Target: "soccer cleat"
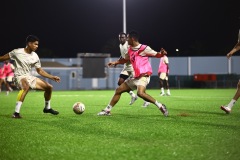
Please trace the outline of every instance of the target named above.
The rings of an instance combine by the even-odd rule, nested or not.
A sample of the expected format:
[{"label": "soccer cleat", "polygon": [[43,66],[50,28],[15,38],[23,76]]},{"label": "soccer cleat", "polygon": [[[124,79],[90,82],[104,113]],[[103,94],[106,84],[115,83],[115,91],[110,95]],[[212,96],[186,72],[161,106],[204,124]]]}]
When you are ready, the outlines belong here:
[{"label": "soccer cleat", "polygon": [[96,115],[101,116],[110,116],[111,115],[110,111],[107,111],[103,110]]},{"label": "soccer cleat", "polygon": [[138,97],[137,96],[133,96],[132,95],[131,100],[129,104],[130,105],[131,105],[136,101]]},{"label": "soccer cleat", "polygon": [[162,92],[161,91],[160,96],[165,96],[165,94],[166,93]]},{"label": "soccer cleat", "polygon": [[48,109],[44,108],[43,111],[45,113],[50,113],[54,115],[58,115],[60,113],[58,111],[51,109],[53,108]]},{"label": "soccer cleat", "polygon": [[159,109],[163,114],[164,116],[168,116],[168,111],[165,105],[163,103],[162,105]]},{"label": "soccer cleat", "polygon": [[146,107],[151,104],[149,103],[151,102],[144,101],[143,105],[142,106],[142,107]]},{"label": "soccer cleat", "polygon": [[172,94],[168,93],[165,95],[169,96]]},{"label": "soccer cleat", "polygon": [[231,109],[229,109],[229,108],[225,106],[221,106],[220,108],[224,111],[227,113],[225,114],[230,114],[231,113]]},{"label": "soccer cleat", "polygon": [[12,116],[12,118],[22,118],[20,115],[20,113],[14,112]]}]

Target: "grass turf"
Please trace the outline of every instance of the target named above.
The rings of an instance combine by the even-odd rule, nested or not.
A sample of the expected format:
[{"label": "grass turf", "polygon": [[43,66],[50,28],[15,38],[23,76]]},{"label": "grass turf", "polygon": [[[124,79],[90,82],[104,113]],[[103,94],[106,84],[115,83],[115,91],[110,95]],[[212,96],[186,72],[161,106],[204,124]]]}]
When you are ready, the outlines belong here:
[{"label": "grass turf", "polygon": [[[4,95],[4,91],[0,95],[0,156],[2,160],[9,159],[87,159],[112,159],[116,160],[125,159],[137,159],[142,160],[165,159],[163,160],[182,159],[186,160],[201,159],[224,160],[228,159],[235,160],[239,159],[240,155],[239,149],[240,145],[240,111],[238,102],[235,106],[231,114],[227,115],[219,109],[221,104],[227,104],[233,96],[235,89],[179,89],[171,90],[171,96],[165,97],[159,97],[159,90],[148,90],[147,92],[159,101],[165,104],[169,111],[169,117],[164,117],[158,109],[152,104],[146,108],[141,107],[143,103],[143,99],[138,99],[132,106],[128,105],[131,97],[126,93],[123,94],[119,102],[112,110],[112,116],[106,117],[100,117],[96,114],[107,105],[114,92],[113,90],[101,91],[54,91],[50,105],[61,113],[56,116],[42,113],[44,103],[43,92],[29,92],[21,109],[22,119],[14,119],[10,117],[14,110],[17,92],[11,92],[9,96]],[[85,112],[81,115],[76,115],[72,110],[72,105],[79,100],[85,104],[86,108]]]}]

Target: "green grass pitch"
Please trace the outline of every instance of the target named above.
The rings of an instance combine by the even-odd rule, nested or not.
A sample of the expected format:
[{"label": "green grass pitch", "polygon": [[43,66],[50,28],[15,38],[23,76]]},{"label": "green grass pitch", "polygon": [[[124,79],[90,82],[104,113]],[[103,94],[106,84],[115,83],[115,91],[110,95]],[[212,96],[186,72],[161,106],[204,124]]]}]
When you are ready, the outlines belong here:
[{"label": "green grass pitch", "polygon": [[[192,160],[228,160],[226,159],[236,160],[240,159],[240,105],[238,101],[229,116],[220,110],[220,106],[229,102],[235,93],[235,89],[173,89],[169,97],[159,97],[159,90],[148,90],[147,92],[159,101],[165,104],[169,111],[169,117],[164,117],[160,111],[152,104],[146,108],[142,108],[143,100],[139,99],[131,106],[129,105],[130,97],[127,93],[123,94],[119,102],[112,110],[112,116],[98,117],[97,113],[103,109],[108,103],[114,92],[113,90],[89,91],[53,91],[51,106],[61,113],[56,116],[42,113],[44,103],[43,92],[39,91],[33,91],[29,92],[22,106],[21,111],[22,119],[13,119],[11,116],[15,108],[15,104],[17,92],[12,92],[7,97],[4,92],[0,92],[0,160],[7,160],[15,159],[24,160],[43,160],[60,159],[72,160],[76,159],[103,160],[111,159],[118,160],[171,160],[175,159]],[[83,102],[87,108],[82,115],[76,115],[72,110],[72,105],[78,101]]]}]

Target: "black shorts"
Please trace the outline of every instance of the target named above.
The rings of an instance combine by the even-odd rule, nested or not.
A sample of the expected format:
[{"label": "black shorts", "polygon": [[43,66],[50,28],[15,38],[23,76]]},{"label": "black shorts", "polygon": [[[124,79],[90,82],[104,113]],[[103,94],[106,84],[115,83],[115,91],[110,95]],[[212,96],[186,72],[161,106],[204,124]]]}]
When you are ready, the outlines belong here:
[{"label": "black shorts", "polygon": [[119,78],[121,78],[125,80],[129,78],[129,76],[127,75],[121,74],[120,73]]}]

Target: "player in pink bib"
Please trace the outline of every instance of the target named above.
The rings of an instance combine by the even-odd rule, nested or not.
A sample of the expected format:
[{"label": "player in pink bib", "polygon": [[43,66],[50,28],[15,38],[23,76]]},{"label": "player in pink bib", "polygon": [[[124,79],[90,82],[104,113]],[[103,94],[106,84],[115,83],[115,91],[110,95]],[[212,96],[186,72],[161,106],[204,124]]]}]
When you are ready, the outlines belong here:
[{"label": "player in pink bib", "polygon": [[13,81],[14,73],[14,68],[16,68],[12,65],[14,64],[12,64],[7,60],[8,61],[4,61],[4,65],[3,66],[4,72],[6,76],[6,81],[10,91],[12,91],[12,88],[10,87],[14,87]]},{"label": "player in pink bib", "polygon": [[164,96],[165,95],[164,88],[164,81],[166,85],[166,87],[165,85],[167,91],[166,95],[169,96],[171,95],[170,92],[168,80],[169,70],[169,61],[167,56],[165,56],[167,55],[163,56],[160,60],[158,72],[158,74],[160,81],[160,85],[161,91],[160,96]]},{"label": "player in pink bib", "polygon": [[0,91],[1,93],[1,89],[3,82],[6,87],[6,95],[8,95],[10,90],[10,88],[6,81],[6,75],[4,71],[4,69],[2,66],[0,69]]},{"label": "player in pink bib", "polygon": [[128,79],[118,87],[115,91],[115,93],[110,102],[105,109],[98,113],[99,116],[106,115],[111,115],[110,111],[116,104],[119,100],[121,96],[121,94],[125,92],[129,92],[131,90],[137,89],[137,95],[141,98],[148,102],[150,102],[156,105],[161,112],[162,112],[164,116],[168,116],[168,112],[166,107],[165,105],[160,103],[155,99],[146,93],[146,87],[150,81],[150,77],[152,73],[152,68],[148,59],[150,57],[155,57],[159,58],[168,53],[163,49],[162,48],[160,52],[153,51],[149,46],[140,44],[138,40],[139,36],[137,32],[136,31],[132,31],[128,33],[128,43],[130,46],[128,51],[128,55],[125,58],[117,60],[118,61],[108,63],[108,66],[113,66],[119,64],[125,64],[129,59],[133,67],[134,71],[135,74],[133,78]]}]

